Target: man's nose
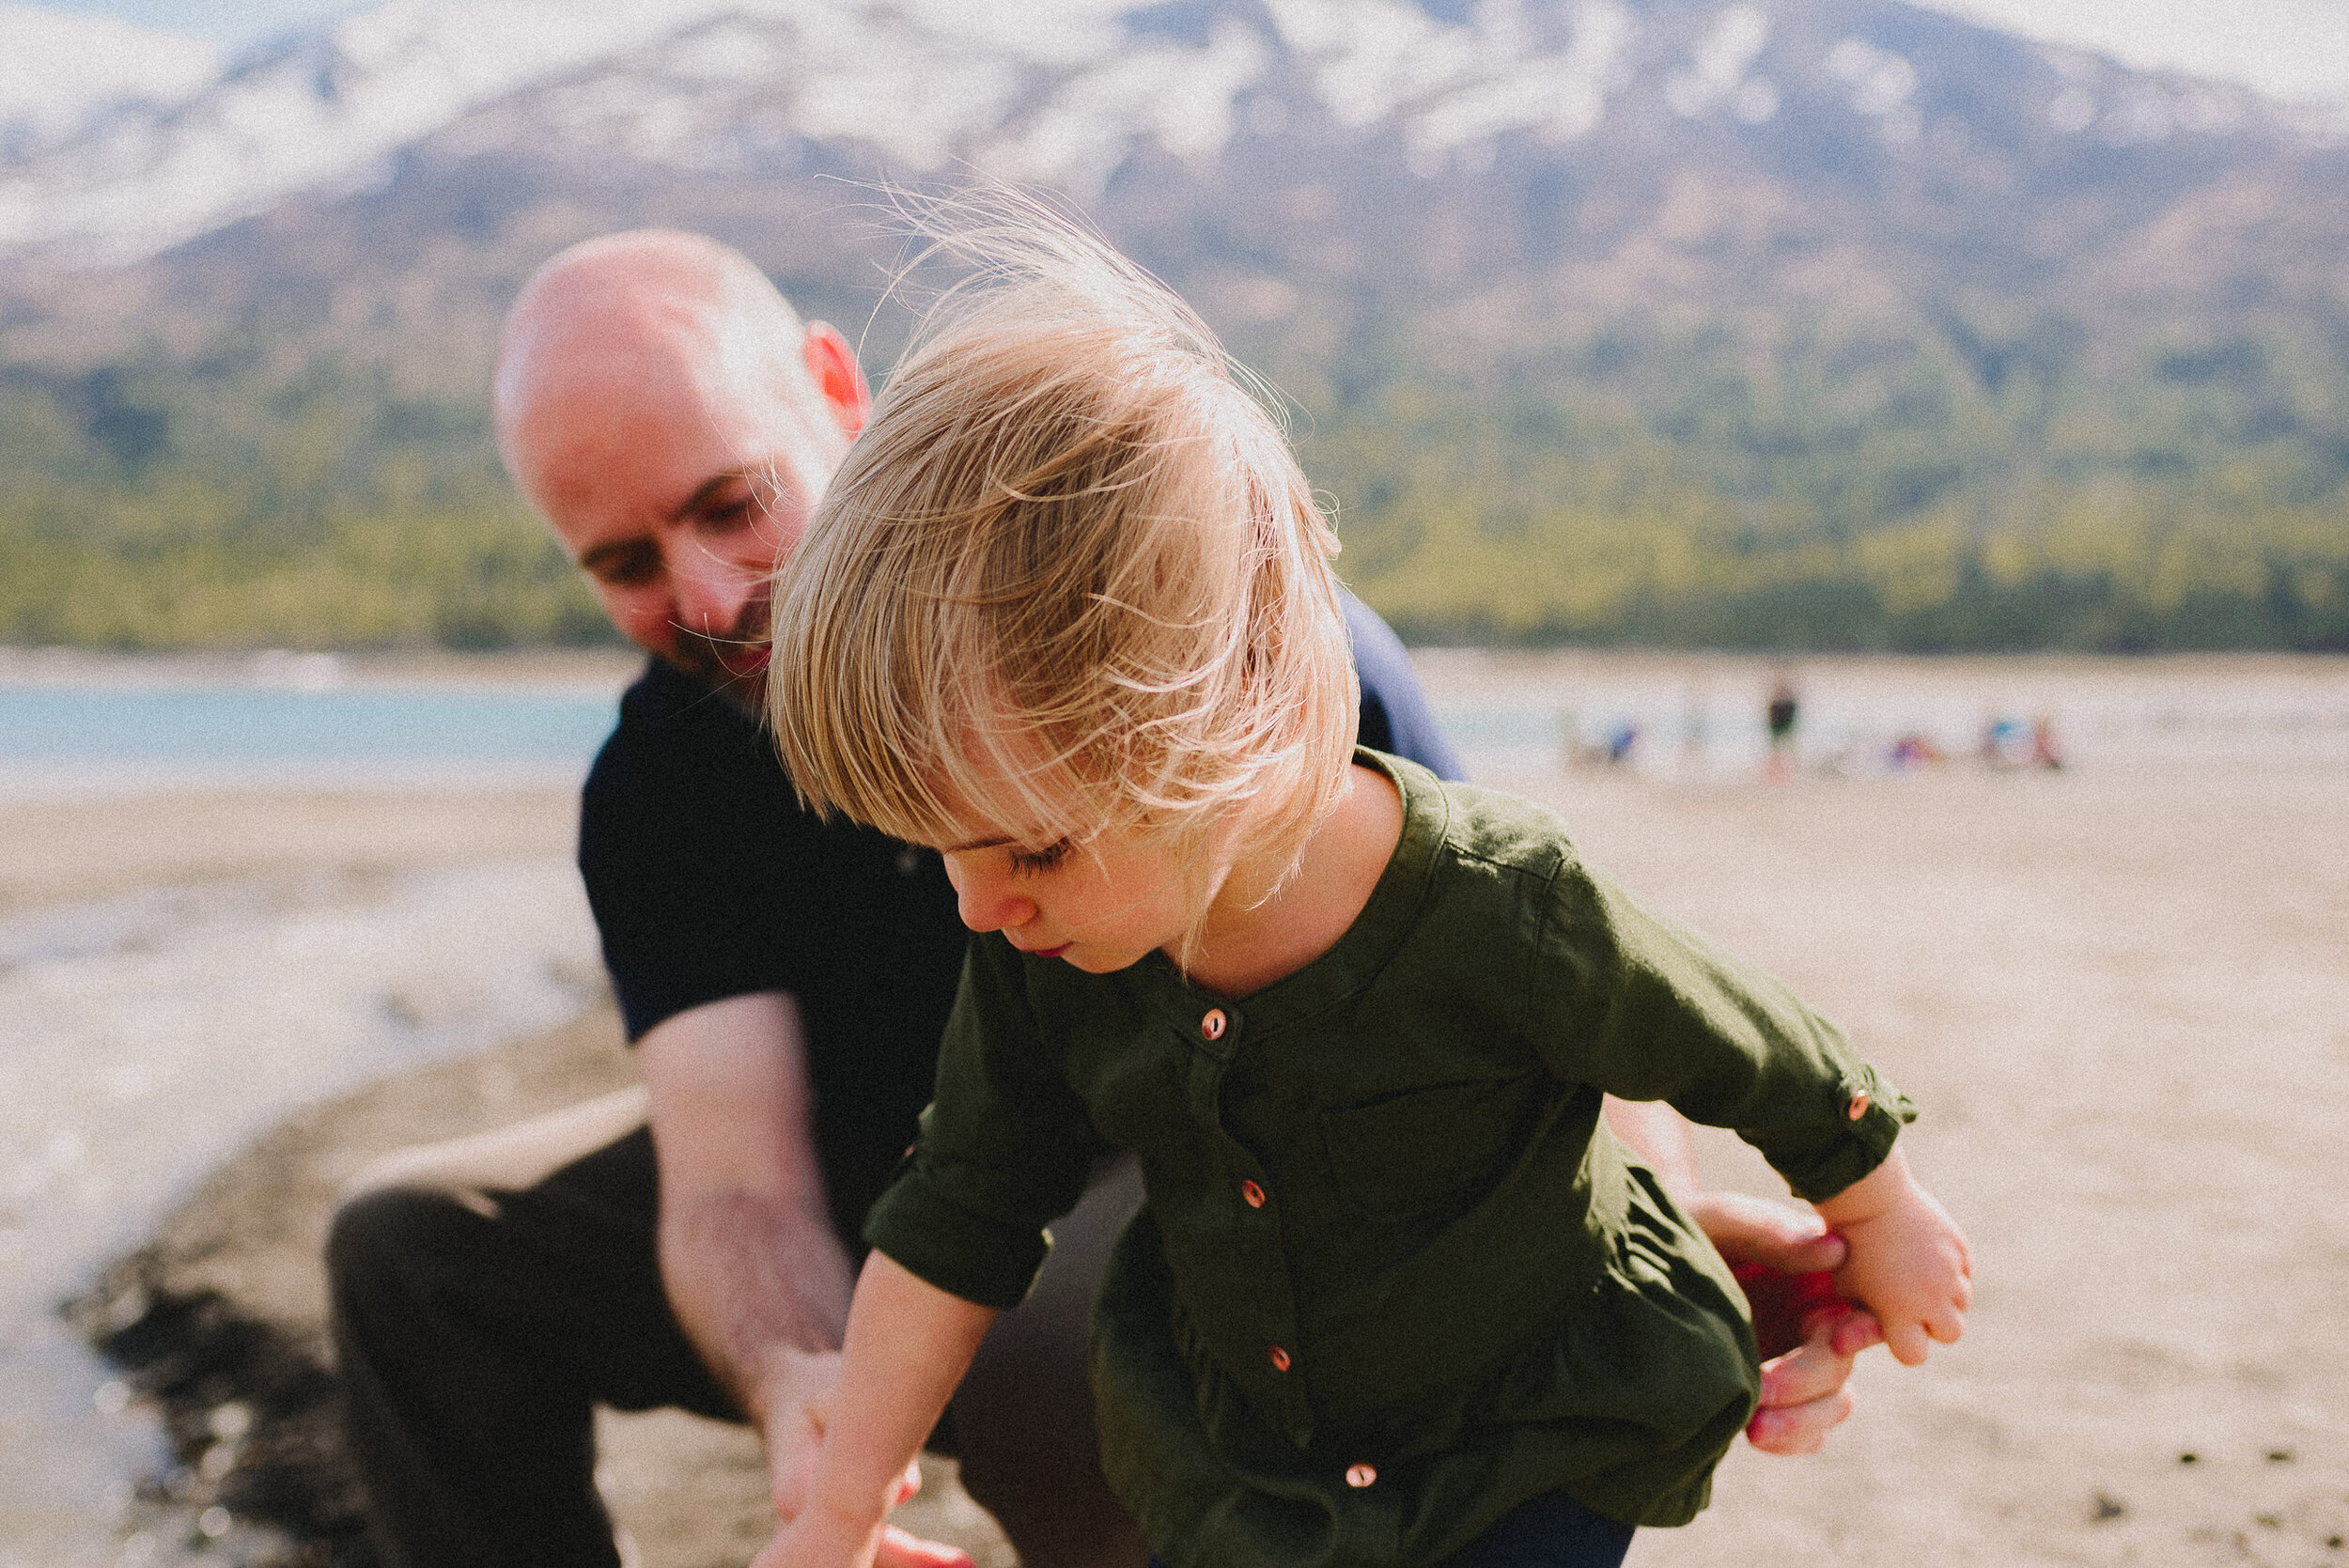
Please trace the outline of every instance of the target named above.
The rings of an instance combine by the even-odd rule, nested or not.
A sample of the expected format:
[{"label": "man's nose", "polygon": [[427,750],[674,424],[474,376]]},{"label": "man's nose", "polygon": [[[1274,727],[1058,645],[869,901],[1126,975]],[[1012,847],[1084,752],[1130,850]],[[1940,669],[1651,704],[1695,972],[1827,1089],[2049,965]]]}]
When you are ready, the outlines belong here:
[{"label": "man's nose", "polygon": [[758,592],[762,580],[760,574],[725,561],[690,553],[671,570],[677,622],[687,630],[720,637],[737,635],[743,614]]}]

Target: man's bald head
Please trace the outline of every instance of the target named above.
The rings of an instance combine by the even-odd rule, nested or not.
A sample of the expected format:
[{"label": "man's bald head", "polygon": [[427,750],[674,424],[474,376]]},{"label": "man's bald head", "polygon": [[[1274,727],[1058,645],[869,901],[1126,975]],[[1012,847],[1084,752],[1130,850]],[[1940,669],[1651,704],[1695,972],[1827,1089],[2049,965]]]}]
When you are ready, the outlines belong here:
[{"label": "man's bald head", "polygon": [[829,326],[803,324],[770,282],[742,256],[700,235],[641,230],[587,241],[550,259],[525,286],[506,320],[491,394],[499,448],[514,479],[589,574],[616,626],[646,648],[714,681],[747,676],[763,652],[765,581],[790,549],[864,414],[867,395],[851,351]]},{"label": "man's bald head", "polygon": [[543,265],[517,296],[502,334],[491,402],[500,440],[511,461],[533,416],[552,401],[581,399],[612,407],[700,388],[743,401],[815,411],[820,397],[802,358],[805,327],[784,297],[746,257],[705,236],[647,229],[601,237],[570,247]]}]

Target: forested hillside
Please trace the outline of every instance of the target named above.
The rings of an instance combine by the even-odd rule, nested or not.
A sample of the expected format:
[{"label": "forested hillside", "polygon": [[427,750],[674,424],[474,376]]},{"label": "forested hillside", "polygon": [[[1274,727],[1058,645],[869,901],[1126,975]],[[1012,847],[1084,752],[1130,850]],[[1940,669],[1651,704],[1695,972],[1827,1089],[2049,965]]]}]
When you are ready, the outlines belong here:
[{"label": "forested hillside", "polygon": [[[1338,511],[1347,579],[1410,636],[1834,648],[2349,648],[2349,151],[2333,131],[2231,90],[2057,53],[1897,3],[1402,6],[1395,0],[1192,0],[1134,10],[1095,54],[1043,59],[920,36],[878,4],[852,57],[882,73],[858,101],[912,103],[930,120],[844,127],[822,54],[782,7],[692,25],[466,106],[354,172],[149,233],[122,147],[150,147],[161,181],[195,133],[262,91],[315,95],[319,116],[365,101],[367,76],[324,35],[238,67],[214,96],[0,165],[0,228],[30,212],[0,285],[0,642],[135,646],[484,646],[603,638],[592,603],[503,480],[488,437],[484,391],[497,317],[533,266],[571,239],[646,222],[700,228],[743,247],[806,309],[861,332],[877,375],[905,323],[878,287],[894,249],[855,180],[935,179],[960,156],[1058,188],[1192,300],[1284,392],[1306,470]],[[115,228],[62,238],[101,207]]]}]

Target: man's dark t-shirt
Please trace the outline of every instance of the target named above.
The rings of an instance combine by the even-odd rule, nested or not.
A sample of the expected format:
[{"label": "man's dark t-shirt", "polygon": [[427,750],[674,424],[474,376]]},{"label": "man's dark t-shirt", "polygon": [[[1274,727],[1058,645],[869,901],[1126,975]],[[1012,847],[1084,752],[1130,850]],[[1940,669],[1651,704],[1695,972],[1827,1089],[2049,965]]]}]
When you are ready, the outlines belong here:
[{"label": "man's dark t-shirt", "polygon": [[[736,996],[778,989],[795,998],[807,1044],[817,1143],[839,1234],[853,1238],[914,1134],[916,1117],[930,1096],[941,1033],[957,990],[967,937],[939,856],[841,820],[827,824],[801,809],[769,740],[754,720],[708,688],[656,660],[622,697],[619,723],[599,753],[584,788],[579,861],[630,1041],[687,1009]],[[1381,620],[1348,596],[1346,605],[1362,691],[1361,743],[1415,759],[1446,778],[1460,777],[1459,762],[1433,722],[1401,644]]]}]

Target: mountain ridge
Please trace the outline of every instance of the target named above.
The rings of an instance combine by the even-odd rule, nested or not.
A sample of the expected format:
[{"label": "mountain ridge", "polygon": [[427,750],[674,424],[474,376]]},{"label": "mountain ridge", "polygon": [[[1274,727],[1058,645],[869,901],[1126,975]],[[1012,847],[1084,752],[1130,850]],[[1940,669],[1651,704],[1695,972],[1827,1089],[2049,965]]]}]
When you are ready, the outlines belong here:
[{"label": "mountain ridge", "polygon": [[[84,533],[101,538],[171,470],[257,538],[323,541],[334,517],[469,516],[483,577],[520,596],[510,636],[593,625],[498,477],[480,407],[498,316],[528,272],[561,244],[612,227],[658,223],[709,231],[746,250],[806,309],[861,332],[879,372],[904,320],[876,307],[899,241],[862,211],[874,183],[981,169],[1055,187],[1189,297],[1296,401],[1307,469],[1338,501],[1356,585],[1424,634],[2109,645],[2232,637],[2305,645],[2349,633],[2349,150],[2325,121],[2233,89],[2043,46],[1892,0],[1763,4],[1193,0],[1076,14],[1053,33],[1010,39],[863,0],[711,1],[685,22],[604,47],[571,39],[562,70],[474,62],[479,93],[317,179],[286,186],[158,249],[200,203],[148,203],[134,179],[71,211],[140,218],[94,239],[39,225],[29,182],[93,163],[0,162],[0,234],[20,237],[0,298],[0,374],[40,429],[7,464],[70,489],[79,453],[118,492]],[[311,39],[241,67],[272,91],[339,59]],[[380,59],[413,66],[422,0],[376,11]],[[338,636],[443,636],[420,599]],[[496,596],[476,582],[451,622],[491,635]],[[150,636],[100,606],[74,635]]]}]

